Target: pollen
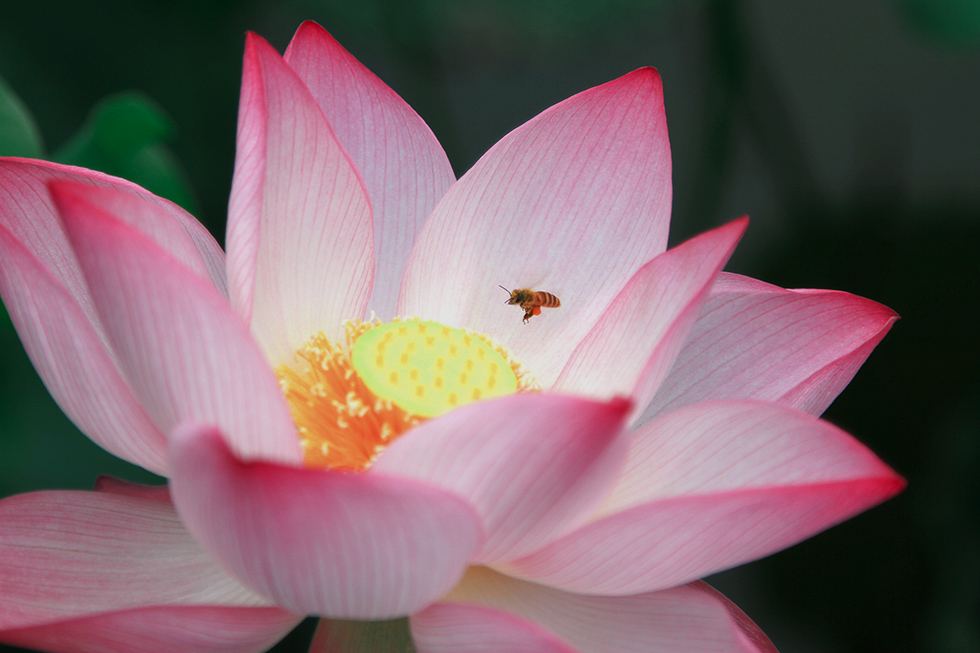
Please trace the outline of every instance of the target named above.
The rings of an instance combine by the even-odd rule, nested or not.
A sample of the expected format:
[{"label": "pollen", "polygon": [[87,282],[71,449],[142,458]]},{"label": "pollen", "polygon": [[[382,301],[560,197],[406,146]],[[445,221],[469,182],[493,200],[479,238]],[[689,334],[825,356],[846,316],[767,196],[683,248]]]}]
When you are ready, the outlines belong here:
[{"label": "pollen", "polygon": [[538,389],[527,370],[502,347],[485,335],[432,322],[398,318],[391,323],[351,321],[345,323],[346,343],[337,345],[321,333],[312,337],[296,352],[294,361],[275,370],[301,441],[305,463],[310,467],[357,471],[366,470],[389,443],[423,421],[473,401]]}]

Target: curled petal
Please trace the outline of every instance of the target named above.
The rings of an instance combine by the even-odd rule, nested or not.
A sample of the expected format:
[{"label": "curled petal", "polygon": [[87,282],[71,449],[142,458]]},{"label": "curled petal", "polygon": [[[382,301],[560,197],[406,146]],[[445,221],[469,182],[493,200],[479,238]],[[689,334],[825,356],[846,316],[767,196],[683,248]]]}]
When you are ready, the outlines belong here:
[{"label": "curled petal", "polygon": [[321,331],[336,341],[342,341],[344,320],[364,314],[373,276],[373,241],[370,204],[363,183],[306,86],[266,41],[254,34],[247,35],[235,164],[227,237],[229,280],[233,307],[250,323],[253,333],[273,365],[286,361],[311,335]]},{"label": "curled petal", "polygon": [[162,431],[168,432],[183,420],[196,419],[223,426],[240,456],[286,461],[300,461],[299,443],[277,380],[243,324],[213,286],[192,273],[144,235],[86,199],[55,185],[52,191],[108,339],[133,392]]},{"label": "curled petal", "polygon": [[589,334],[578,346],[552,389],[596,396],[631,395],[638,407],[646,406],[667,374],[684,342],[716,275],[728,259],[749,222],[744,218],[694,238],[658,256],[639,270],[616,297]]},{"label": "curled petal", "polygon": [[55,653],[158,653],[162,651],[180,651],[184,653],[259,653],[267,650],[289,632],[303,618],[275,608],[237,608],[206,606],[155,606],[129,610],[103,613],[90,616],[58,621],[40,626],[0,631],[0,641],[20,647],[28,647]]},{"label": "curled petal", "polygon": [[488,538],[481,553],[474,559],[483,563],[525,555],[584,521],[605,497],[624,465],[629,440],[623,424],[632,404],[620,398],[604,403],[557,395],[516,395],[470,404],[420,425],[391,444],[376,462],[372,471],[413,478],[441,487],[467,500],[480,513]]},{"label": "curled petal", "polygon": [[525,558],[500,566],[509,573],[577,592],[622,595],[674,586],[769,554],[796,543],[873,506],[901,491],[904,481],[846,433],[811,416],[774,404],[731,401],[697,405],[676,411],[641,428],[633,437],[629,464],[612,494],[593,522]]},{"label": "curled petal", "polygon": [[787,290],[745,277],[722,272],[672,369],[642,417],[642,422],[690,404],[717,399],[738,398],[774,401],[816,415],[821,414],[845,386],[898,318],[893,311],[875,302],[843,292],[823,290]]},{"label": "curled petal", "polygon": [[0,578],[4,584],[0,597],[0,631],[23,629],[103,613],[155,606],[180,605],[189,606],[266,607],[269,603],[228,576],[200,547],[182,525],[169,501],[100,492],[60,492],[22,494],[0,500]]},{"label": "curled petal", "polygon": [[[527,361],[544,387],[552,385],[573,348],[587,333],[615,295],[641,266],[665,250],[671,200],[671,170],[660,76],[647,67],[577,95],[549,109],[504,137],[453,186],[436,208],[420,235],[410,258],[399,300],[399,312],[491,333],[521,359]],[[498,284],[510,289],[527,287],[556,294],[563,303],[524,326],[516,308],[504,306],[505,297]]]},{"label": "curled petal", "polygon": [[439,489],[410,480],[375,474],[357,474],[242,462],[232,456],[220,434],[212,428],[188,424],[173,434],[171,487],[175,502],[185,523],[201,544],[239,578],[289,611],[347,619],[388,619],[408,614],[432,602],[454,585],[483,541],[479,518],[465,501]]},{"label": "curled petal", "polygon": [[332,127],[335,135],[361,173],[370,198],[373,213],[375,264],[374,286],[368,306],[383,320],[395,316],[399,287],[411,248],[426,219],[438,201],[456,180],[444,151],[426,124],[400,97],[352,56],[320,26],[310,20],[301,25],[283,56],[307,86]]},{"label": "curled petal", "polygon": [[[532,636],[548,633],[570,648],[545,650],[572,650],[582,653],[646,653],[653,651],[668,653],[776,653],[775,649],[759,628],[728,600],[702,582],[661,591],[623,597],[609,597],[570,593],[511,578],[485,568],[472,568],[447,599],[411,617],[413,635],[423,651],[484,651],[478,640],[471,649],[464,638],[467,633],[483,634],[492,639],[514,637],[525,631]],[[459,642],[459,649],[449,649],[447,645]]]}]

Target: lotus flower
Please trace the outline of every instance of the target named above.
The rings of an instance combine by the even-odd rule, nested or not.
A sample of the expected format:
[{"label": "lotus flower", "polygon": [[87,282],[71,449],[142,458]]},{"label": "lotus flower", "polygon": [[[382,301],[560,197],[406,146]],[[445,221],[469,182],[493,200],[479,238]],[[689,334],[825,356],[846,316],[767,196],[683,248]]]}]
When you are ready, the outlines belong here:
[{"label": "lotus flower", "polygon": [[[818,416],[847,383],[897,317],[879,304],[840,292],[783,289],[720,271],[748,223],[739,219],[667,251],[671,168],[659,75],[646,68],[569,98],[507,135],[457,182],[436,139],[410,108],[315,24],[305,23],[283,57],[257,35],[247,37],[226,256],[202,226],[182,209],[125,181],[87,170],[24,159],[0,160],[0,291],[26,349],[52,395],[80,429],[104,449],[169,479],[168,487],[146,487],[104,477],[93,492],[37,492],[0,501],[0,641],[52,651],[258,651],[273,644],[305,615],[323,616],[313,648],[344,651],[370,623],[404,618],[419,651],[773,651],[772,645],[744,614],[697,578],[785,548],[896,494],[904,482],[862,445]],[[498,286],[553,293],[561,307],[529,306],[529,323]]]}]

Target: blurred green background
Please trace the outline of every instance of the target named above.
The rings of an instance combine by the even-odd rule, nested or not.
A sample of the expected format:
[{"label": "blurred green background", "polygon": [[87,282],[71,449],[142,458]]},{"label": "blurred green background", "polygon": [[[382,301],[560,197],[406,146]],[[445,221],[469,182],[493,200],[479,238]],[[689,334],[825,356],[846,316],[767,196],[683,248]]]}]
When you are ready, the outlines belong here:
[{"label": "blurred green background", "polygon": [[[654,64],[663,75],[674,164],[673,243],[742,214],[753,221],[728,269],[787,287],[835,288],[869,297],[896,309],[903,317],[825,417],[854,434],[909,480],[907,492],[884,505],[775,556],[708,579],[744,609],[784,652],[934,651],[952,653],[980,651],[980,349],[976,322],[980,287],[980,7],[976,0],[872,0],[787,3],[776,0],[497,0],[361,0],[357,2],[196,0],[0,2],[0,121],[22,125],[20,139],[0,139],[0,154],[26,154],[74,162],[129,177],[189,208],[222,240],[231,176],[244,31],[255,30],[282,51],[302,19],[316,20],[412,104],[435,131],[460,175],[502,135],[555,102],[641,66]],[[0,311],[0,496],[47,488],[91,488],[98,473],[151,482],[153,477],[104,453],[78,433],[49,398],[6,318]],[[312,632],[308,622],[275,650],[303,650]]]}]

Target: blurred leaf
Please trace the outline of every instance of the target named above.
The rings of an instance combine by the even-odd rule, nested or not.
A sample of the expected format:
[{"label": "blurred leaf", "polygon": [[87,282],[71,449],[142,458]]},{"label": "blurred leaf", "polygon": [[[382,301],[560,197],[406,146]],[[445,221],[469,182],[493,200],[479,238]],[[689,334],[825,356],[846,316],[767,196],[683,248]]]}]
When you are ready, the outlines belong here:
[{"label": "blurred leaf", "polygon": [[954,44],[966,44],[980,42],[980,0],[896,0],[906,18],[920,33],[942,42]]},{"label": "blurred leaf", "polygon": [[44,149],[40,134],[36,123],[19,96],[15,94],[2,77],[0,77],[0,156],[15,156],[33,158],[44,158]]},{"label": "blurred leaf", "polygon": [[94,169],[130,180],[152,192],[173,201],[192,213],[197,213],[193,195],[175,158],[165,143],[172,136],[174,129],[173,123],[161,108],[151,99],[137,92],[125,92],[105,98],[94,107],[86,122],[69,142],[55,154],[54,161]]}]

